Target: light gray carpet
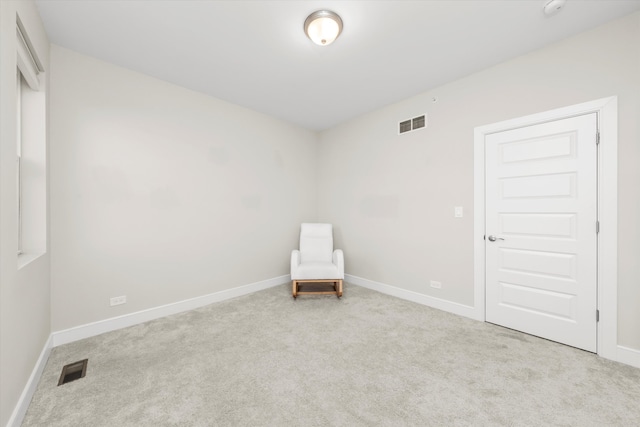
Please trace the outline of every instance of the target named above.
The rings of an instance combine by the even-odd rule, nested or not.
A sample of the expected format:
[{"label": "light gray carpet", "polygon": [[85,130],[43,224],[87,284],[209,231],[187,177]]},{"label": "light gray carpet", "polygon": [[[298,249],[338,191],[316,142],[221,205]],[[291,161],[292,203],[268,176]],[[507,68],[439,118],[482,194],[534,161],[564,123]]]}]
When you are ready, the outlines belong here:
[{"label": "light gray carpet", "polygon": [[[294,302],[286,285],[55,348],[50,358],[22,426],[636,426],[640,425],[640,370],[600,358],[596,355],[492,325],[463,318],[348,284],[342,300],[329,296],[300,297]],[[63,365],[89,357],[87,377],[62,386],[56,386]]]}]

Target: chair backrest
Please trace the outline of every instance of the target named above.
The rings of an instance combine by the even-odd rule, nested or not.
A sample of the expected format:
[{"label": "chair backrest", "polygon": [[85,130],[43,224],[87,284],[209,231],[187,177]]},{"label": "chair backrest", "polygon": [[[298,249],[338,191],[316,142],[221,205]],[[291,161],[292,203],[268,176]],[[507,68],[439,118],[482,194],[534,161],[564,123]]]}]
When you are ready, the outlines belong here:
[{"label": "chair backrest", "polygon": [[300,244],[299,248],[301,256],[301,262],[332,262],[333,244],[332,225],[321,223],[301,223]]}]

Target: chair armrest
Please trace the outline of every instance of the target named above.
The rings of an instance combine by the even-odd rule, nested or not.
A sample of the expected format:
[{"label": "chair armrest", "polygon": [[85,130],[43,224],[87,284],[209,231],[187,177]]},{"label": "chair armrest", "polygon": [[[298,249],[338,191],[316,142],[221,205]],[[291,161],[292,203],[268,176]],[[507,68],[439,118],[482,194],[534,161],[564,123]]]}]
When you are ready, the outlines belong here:
[{"label": "chair armrest", "polygon": [[298,250],[292,250],[291,255],[291,270],[290,272],[292,276],[293,276],[301,262],[301,258],[300,251]]},{"label": "chair armrest", "polygon": [[341,249],[337,249],[333,251],[332,261],[337,267],[340,274],[340,278],[344,280],[344,259],[343,252]]}]

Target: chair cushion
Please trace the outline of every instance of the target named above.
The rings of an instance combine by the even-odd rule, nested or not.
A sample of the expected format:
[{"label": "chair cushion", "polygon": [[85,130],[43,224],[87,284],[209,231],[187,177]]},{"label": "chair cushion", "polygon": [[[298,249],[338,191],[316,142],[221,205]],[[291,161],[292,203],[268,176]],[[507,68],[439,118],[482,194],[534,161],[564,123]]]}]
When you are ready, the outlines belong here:
[{"label": "chair cushion", "polygon": [[301,263],[312,262],[332,262],[333,245],[332,224],[316,223],[304,223],[301,225],[300,238]]},{"label": "chair cushion", "polygon": [[292,280],[316,280],[329,279],[333,280],[338,279],[344,279],[342,278],[337,266],[331,262],[308,262],[306,263],[301,263],[291,275]]}]

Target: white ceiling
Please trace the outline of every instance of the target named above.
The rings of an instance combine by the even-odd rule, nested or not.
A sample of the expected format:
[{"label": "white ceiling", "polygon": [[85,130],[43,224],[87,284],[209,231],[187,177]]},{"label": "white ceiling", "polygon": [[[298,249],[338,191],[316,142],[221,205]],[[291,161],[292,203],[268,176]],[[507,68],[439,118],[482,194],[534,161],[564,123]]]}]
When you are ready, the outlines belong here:
[{"label": "white ceiling", "polygon": [[[313,130],[322,130],[367,112],[409,97],[640,9],[640,0],[568,0],[563,10],[555,16],[546,17],[541,10],[547,0],[529,0],[315,1],[97,0],[38,0],[37,4],[51,42],[67,48],[268,114]],[[315,46],[303,33],[304,19],[317,9],[330,9],[340,14],[344,22],[343,33],[331,46]]]}]

